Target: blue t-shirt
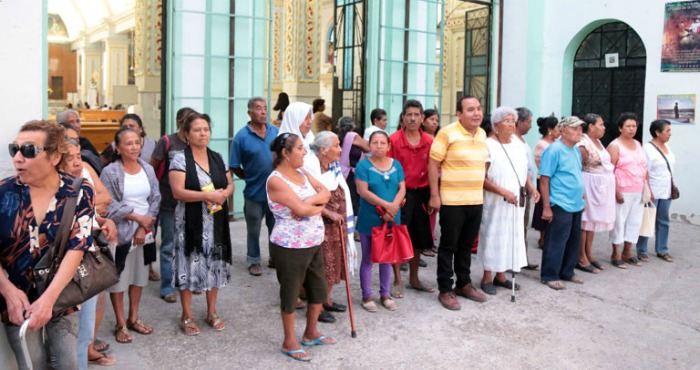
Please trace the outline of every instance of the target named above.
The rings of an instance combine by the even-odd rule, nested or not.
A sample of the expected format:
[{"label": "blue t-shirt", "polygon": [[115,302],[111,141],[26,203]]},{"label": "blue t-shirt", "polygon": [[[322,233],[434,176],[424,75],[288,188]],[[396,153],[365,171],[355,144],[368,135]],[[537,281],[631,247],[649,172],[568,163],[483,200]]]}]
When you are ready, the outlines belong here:
[{"label": "blue t-shirt", "polygon": [[[369,159],[363,159],[356,165],[355,174],[356,179],[367,182],[369,190],[380,198],[389,202],[393,201],[399,189],[399,184],[404,181],[404,173],[401,164],[396,160],[392,160],[392,165],[390,169],[386,171],[382,171],[373,166]],[[376,210],[376,207],[361,197],[358,215],[358,221],[356,229],[361,233],[371,235],[371,231],[372,227],[383,225],[383,222]],[[394,219],[395,224],[400,224],[400,208]]]},{"label": "blue t-shirt", "polygon": [[266,134],[264,140],[247,125],[238,131],[233,140],[230,153],[229,168],[241,168],[244,172],[246,185],[244,191],[244,197],[259,202],[267,202],[266,183],[268,177],[272,171],[272,152],[270,149],[270,145],[278,135],[278,128],[266,122]]},{"label": "blue t-shirt", "polygon": [[582,175],[582,161],[581,154],[577,146],[569,147],[558,140],[553,143],[543,152],[540,163],[540,176],[546,176],[550,178],[549,186],[550,190],[550,206],[557,205],[568,212],[577,212],[583,210],[585,206],[584,195],[584,187]]}]

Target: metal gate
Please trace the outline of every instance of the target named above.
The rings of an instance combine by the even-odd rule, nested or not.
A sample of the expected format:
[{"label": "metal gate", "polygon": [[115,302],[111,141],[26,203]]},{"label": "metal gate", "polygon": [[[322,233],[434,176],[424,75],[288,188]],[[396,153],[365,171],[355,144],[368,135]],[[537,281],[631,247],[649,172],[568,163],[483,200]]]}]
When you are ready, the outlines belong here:
[{"label": "metal gate", "polygon": [[491,31],[492,17],[491,4],[484,2],[477,2],[486,6],[467,11],[465,14],[466,20],[465,45],[464,82],[464,95],[469,95],[478,98],[485,112],[490,112],[490,66],[491,44]]},{"label": "metal gate", "polygon": [[335,25],[334,64],[332,118],[335,123],[341,116],[351,116],[358,127],[364,127],[364,81],[365,57],[366,53],[363,40],[366,32],[366,26],[364,22],[366,18],[366,11],[365,0],[335,0]]},{"label": "metal gate", "polygon": [[635,139],[642,141],[644,119],[643,115],[646,66],[646,52],[642,40],[636,32],[623,22],[614,22],[598,27],[586,36],[577,50],[574,62],[573,95],[572,114],[582,116],[588,113],[597,113],[604,119],[606,126],[606,134],[601,140],[606,145],[620,134],[615,121],[622,112],[635,112],[639,119],[639,126]]}]

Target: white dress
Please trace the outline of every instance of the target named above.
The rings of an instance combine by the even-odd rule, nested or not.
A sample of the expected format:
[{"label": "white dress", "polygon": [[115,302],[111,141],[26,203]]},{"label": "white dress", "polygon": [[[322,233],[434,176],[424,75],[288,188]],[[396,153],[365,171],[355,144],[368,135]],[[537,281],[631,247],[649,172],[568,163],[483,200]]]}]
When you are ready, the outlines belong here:
[{"label": "white dress", "polygon": [[[484,191],[483,211],[479,234],[479,245],[477,255],[477,259],[484,269],[495,272],[502,272],[511,269],[517,272],[527,264],[524,235],[524,219],[525,207],[518,207],[505,201],[503,197],[488,191]],[[486,144],[489,153],[487,161],[490,165],[486,175],[489,180],[499,186],[507,189],[518,196],[520,184],[526,185],[528,160],[525,145],[513,135],[510,143],[501,145],[496,139],[488,138]],[[509,161],[508,156],[513,165]]]}]

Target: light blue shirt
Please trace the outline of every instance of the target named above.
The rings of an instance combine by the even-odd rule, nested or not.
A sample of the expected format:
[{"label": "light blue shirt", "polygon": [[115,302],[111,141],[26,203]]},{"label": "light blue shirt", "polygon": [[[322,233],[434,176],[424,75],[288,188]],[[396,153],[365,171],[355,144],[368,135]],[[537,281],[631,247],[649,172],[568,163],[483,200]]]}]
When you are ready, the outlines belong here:
[{"label": "light blue shirt", "polygon": [[542,155],[540,163],[540,176],[545,176],[550,178],[549,185],[550,206],[556,205],[568,212],[577,212],[583,210],[585,206],[584,195],[584,187],[582,175],[582,161],[581,154],[577,146],[570,147],[557,140],[546,149]]}]

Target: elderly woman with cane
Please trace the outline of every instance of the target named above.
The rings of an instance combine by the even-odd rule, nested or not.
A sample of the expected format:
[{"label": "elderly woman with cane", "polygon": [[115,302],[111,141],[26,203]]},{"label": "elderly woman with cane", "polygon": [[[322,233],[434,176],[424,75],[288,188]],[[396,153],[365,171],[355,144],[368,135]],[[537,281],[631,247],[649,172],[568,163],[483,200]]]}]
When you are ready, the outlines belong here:
[{"label": "elderly woman with cane", "polygon": [[[304,168],[317,178],[330,192],[331,196],[322,213],[325,226],[325,235],[322,247],[324,258],[324,268],[326,281],[328,288],[328,299],[323,305],[324,310],[319,314],[319,322],[332,322],[336,321],[330,312],[342,312],[346,311],[346,306],[333,302],[330,296],[332,287],[340,282],[344,277],[343,273],[346,268],[342,258],[344,253],[356,254],[355,249],[354,239],[347,237],[354,232],[354,219],[348,186],[342,173],[339,162],[341,150],[340,142],[336,134],[329,131],[321,131],[315,138],[310,147],[319,160],[320,166],[316,168]],[[341,242],[345,241],[350,248],[346,251]],[[352,268],[352,260],[348,268]]]},{"label": "elderly woman with cane", "polygon": [[[505,271],[509,269],[518,273],[522,267],[527,265],[523,224],[524,220],[526,194],[533,194],[535,201],[539,201],[539,195],[527,173],[527,153],[523,143],[514,136],[517,113],[512,107],[498,107],[491,115],[495,136],[486,139],[488,154],[486,165],[486,172],[483,213],[479,233],[479,245],[477,258],[484,268],[484,272],[481,283],[481,288],[486,294],[496,295],[496,286],[519,290],[519,286],[506,278]],[[496,272],[495,278],[492,272]]]}]

